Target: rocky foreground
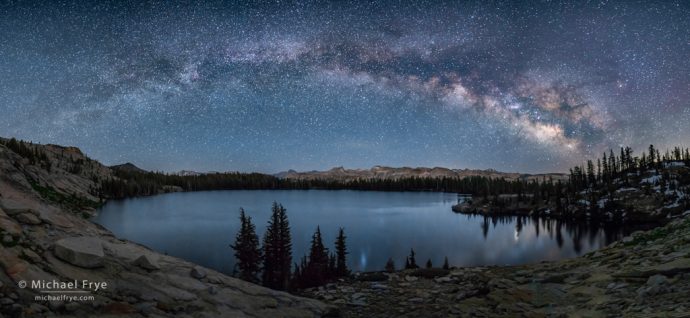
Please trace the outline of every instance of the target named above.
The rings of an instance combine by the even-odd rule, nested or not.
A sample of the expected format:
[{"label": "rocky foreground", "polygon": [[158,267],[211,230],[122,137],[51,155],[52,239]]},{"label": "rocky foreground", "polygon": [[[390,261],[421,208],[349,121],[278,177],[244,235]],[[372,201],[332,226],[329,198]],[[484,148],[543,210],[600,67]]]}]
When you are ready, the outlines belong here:
[{"label": "rocky foreground", "polygon": [[645,232],[638,232],[605,248],[574,259],[521,266],[456,268],[451,270],[433,269],[409,270],[393,273],[366,274],[355,279],[308,290],[306,294],[340,307],[342,317],[558,317],[562,316],[583,317],[690,317],[690,210],[685,215],[660,228]]},{"label": "rocky foreground", "polygon": [[[332,312],[333,308],[319,301],[295,296],[242,281],[173,257],[159,254],[143,246],[114,237],[110,232],[86,219],[92,210],[87,207],[98,200],[94,195],[95,179],[110,177],[111,170],[87,158],[78,149],[55,146],[38,146],[47,154],[47,159],[34,163],[0,144],[0,269],[0,317],[47,317],[62,316],[77,317],[100,316],[155,317],[322,317]],[[46,296],[46,288],[33,288],[32,282],[75,282],[107,283],[106,289],[75,288],[81,290],[88,290],[95,299],[84,301],[56,301],[36,300],[35,296]]]}]

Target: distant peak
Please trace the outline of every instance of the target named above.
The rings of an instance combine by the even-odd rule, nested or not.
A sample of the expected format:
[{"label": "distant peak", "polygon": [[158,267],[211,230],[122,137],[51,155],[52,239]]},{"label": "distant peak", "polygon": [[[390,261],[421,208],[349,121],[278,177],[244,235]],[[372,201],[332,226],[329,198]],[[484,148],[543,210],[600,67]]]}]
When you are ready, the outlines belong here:
[{"label": "distant peak", "polygon": [[127,162],[123,164],[110,166],[110,168],[116,170],[120,171],[135,172],[146,172],[146,170],[140,168],[130,162]]}]

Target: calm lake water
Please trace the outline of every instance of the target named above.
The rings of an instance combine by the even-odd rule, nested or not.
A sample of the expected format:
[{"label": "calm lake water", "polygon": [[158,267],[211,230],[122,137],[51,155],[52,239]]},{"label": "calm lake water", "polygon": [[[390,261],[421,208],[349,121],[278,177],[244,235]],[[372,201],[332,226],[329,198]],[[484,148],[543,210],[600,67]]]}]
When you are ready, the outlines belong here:
[{"label": "calm lake water", "polygon": [[398,268],[403,266],[411,247],[417,252],[417,262],[421,267],[429,257],[436,266],[441,266],[445,255],[452,266],[522,264],[573,257],[604,246],[625,234],[619,229],[568,224],[540,219],[508,217],[502,218],[489,218],[456,214],[450,210],[457,199],[457,194],[421,192],[383,192],[308,190],[248,190],[244,191],[216,191],[177,193],[108,202],[94,219],[120,237],[146,245],[158,251],[182,258],[230,274],[235,264],[233,251],[230,247],[239,228],[239,208],[243,207],[256,224],[258,235],[262,237],[271,212],[271,203],[276,200],[286,208],[291,227],[293,240],[293,259],[296,263],[308,250],[311,237],[316,227],[320,226],[326,244],[331,250],[339,227],[345,227],[349,252],[349,266],[356,271],[382,270],[388,258],[392,256]]}]

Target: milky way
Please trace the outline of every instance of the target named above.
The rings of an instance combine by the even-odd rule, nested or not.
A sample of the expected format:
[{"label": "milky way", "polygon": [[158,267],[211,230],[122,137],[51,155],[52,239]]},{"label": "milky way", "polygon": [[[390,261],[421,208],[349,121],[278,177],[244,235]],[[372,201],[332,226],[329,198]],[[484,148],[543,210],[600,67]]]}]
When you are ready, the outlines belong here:
[{"label": "milky way", "polygon": [[104,2],[100,4],[50,1],[0,4],[0,134],[39,142],[77,145],[94,158],[110,164],[129,161],[148,169],[171,171],[184,169],[225,171],[229,170],[275,172],[288,169],[309,170],[341,166],[361,168],[377,165],[482,168],[527,172],[562,171],[611,147],[630,146],[641,150],[652,142],[662,148],[690,144],[690,2],[535,2],[530,4],[498,3],[382,2],[375,4],[335,2],[296,2],[253,5],[175,2]]}]

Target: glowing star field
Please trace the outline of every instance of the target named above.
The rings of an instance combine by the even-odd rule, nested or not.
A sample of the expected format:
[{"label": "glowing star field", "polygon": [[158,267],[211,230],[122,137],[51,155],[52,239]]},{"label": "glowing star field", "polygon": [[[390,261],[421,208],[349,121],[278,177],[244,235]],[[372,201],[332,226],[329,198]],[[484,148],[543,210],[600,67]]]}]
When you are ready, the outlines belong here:
[{"label": "glowing star field", "polygon": [[308,170],[334,167],[367,168],[376,165],[401,166],[443,166],[453,168],[493,168],[505,171],[536,172],[559,171],[622,145],[644,150],[651,142],[662,149],[690,141],[690,1],[638,2],[538,2],[527,4],[507,2],[490,7],[477,3],[421,1],[406,4],[397,2],[279,2],[254,6],[214,2],[105,2],[99,3],[48,1],[44,2],[0,4],[0,136],[12,136],[37,142],[75,145],[104,163],[133,162],[145,169],[175,171],[184,169],[225,171],[230,170],[272,172],[289,169]]}]

